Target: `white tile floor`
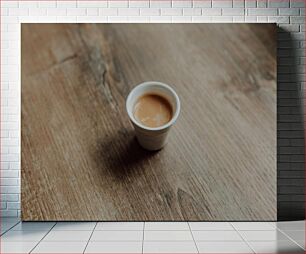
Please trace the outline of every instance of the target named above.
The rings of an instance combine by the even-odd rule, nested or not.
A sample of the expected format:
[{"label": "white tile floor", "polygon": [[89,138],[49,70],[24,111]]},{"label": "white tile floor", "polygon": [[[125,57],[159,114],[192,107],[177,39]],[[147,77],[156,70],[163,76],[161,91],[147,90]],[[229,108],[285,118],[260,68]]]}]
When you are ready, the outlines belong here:
[{"label": "white tile floor", "polygon": [[103,222],[60,222],[56,223],[50,222],[21,222],[17,219],[11,218],[1,218],[1,253],[125,253],[220,253],[305,253],[305,221],[281,222],[197,222]]}]

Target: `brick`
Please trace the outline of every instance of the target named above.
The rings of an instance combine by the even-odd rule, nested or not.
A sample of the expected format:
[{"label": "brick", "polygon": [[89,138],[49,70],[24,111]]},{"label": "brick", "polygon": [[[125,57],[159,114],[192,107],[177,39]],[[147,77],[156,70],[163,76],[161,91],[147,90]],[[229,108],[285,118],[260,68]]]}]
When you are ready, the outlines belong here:
[{"label": "brick", "polygon": [[1,149],[1,154],[8,154],[9,152],[9,148],[8,147],[4,147],[4,145]]},{"label": "brick", "polygon": [[172,18],[172,22],[175,23],[191,23],[192,21],[192,17],[190,16],[173,16]]},{"label": "brick", "polygon": [[106,23],[108,20],[106,16],[102,17],[104,16],[81,16],[76,18],[76,22],[80,23],[89,22],[102,23]]},{"label": "brick", "polygon": [[298,123],[303,121],[302,117],[300,116],[302,115],[281,115],[278,117],[278,121],[281,122],[290,123],[294,122],[298,122]]},{"label": "brick", "polygon": [[279,15],[282,16],[296,16],[300,14],[300,12],[298,8],[280,8],[279,11]]},{"label": "brick", "polygon": [[20,137],[20,135],[19,131],[15,131],[11,130],[9,132],[9,137]]},{"label": "brick", "polygon": [[215,8],[225,8],[223,7],[232,8],[233,6],[233,1],[231,0],[212,0],[212,7]]},{"label": "brick", "polygon": [[5,194],[1,193],[1,201],[19,201],[19,195],[17,194]]},{"label": "brick", "polygon": [[268,19],[269,22],[274,23],[283,24],[281,23],[285,24],[289,24],[289,17],[287,16],[269,16]]},{"label": "brick", "polygon": [[20,170],[20,163],[18,162],[10,162],[9,165],[9,169],[14,170]]},{"label": "brick", "polygon": [[277,145],[278,147],[281,146],[289,146],[290,144],[290,139],[278,139],[277,141]]},{"label": "brick", "polygon": [[212,7],[212,3],[211,0],[195,0],[193,1],[193,5],[194,9],[196,7],[201,7],[208,8]]},{"label": "brick", "polygon": [[2,20],[1,21],[6,24],[10,24],[13,23],[17,24],[19,21],[18,17],[16,17],[5,16],[1,17]]},{"label": "brick", "polygon": [[301,7],[301,8],[305,7],[305,0],[290,0],[290,7]]},{"label": "brick", "polygon": [[7,207],[7,203],[5,202],[1,202],[1,210],[8,208]]},{"label": "brick", "polygon": [[288,7],[290,6],[289,0],[268,0],[268,7],[273,7],[277,8]]},{"label": "brick", "polygon": [[16,122],[2,122],[1,125],[1,129],[4,130],[10,130],[15,129],[15,130],[19,128],[19,124]]},{"label": "brick", "polygon": [[277,124],[278,130],[302,130],[304,129],[303,124],[302,122],[296,123],[288,123],[284,122],[286,123],[279,123]]},{"label": "brick", "polygon": [[234,16],[233,17],[233,22],[242,23],[246,22],[245,21],[245,17],[243,16],[236,16],[238,17]]},{"label": "brick", "polygon": [[64,23],[68,22],[69,23],[73,23],[77,22],[77,17],[75,16],[56,16],[58,17],[54,17],[56,18],[56,22],[59,23]]},{"label": "brick", "polygon": [[278,184],[282,186],[303,186],[305,182],[304,183],[304,179],[278,179]]},{"label": "brick", "polygon": [[23,9],[17,8],[10,8],[9,11],[9,15],[12,16],[25,16],[29,15],[29,10],[27,8]]},{"label": "brick", "polygon": [[161,15],[170,16],[179,16],[183,14],[183,10],[180,8],[165,8],[161,9]]},{"label": "brick", "polygon": [[266,8],[268,5],[267,0],[258,0],[257,3],[257,7],[260,8]]},{"label": "brick", "polygon": [[300,74],[296,73],[298,74],[280,74],[277,76],[277,80],[283,82],[288,82],[305,81],[305,76],[304,74]]},{"label": "brick", "polygon": [[183,11],[183,15],[186,16],[197,16],[202,15],[202,9],[200,8],[184,8]]},{"label": "brick", "polygon": [[50,16],[65,16],[67,12],[68,11],[64,8],[60,9],[59,8],[56,8],[52,9],[47,9],[47,15]]},{"label": "brick", "polygon": [[111,16],[107,17],[108,22],[120,23],[124,22],[128,22],[128,17],[126,16]]},{"label": "brick", "polygon": [[294,64],[298,64],[298,60],[292,57],[279,57],[278,60],[278,65],[281,66],[290,66]]},{"label": "brick", "polygon": [[278,150],[279,154],[304,154],[304,148],[302,147],[280,147]]},{"label": "brick", "polygon": [[16,161],[15,162],[19,161],[19,155],[17,154],[2,154],[1,156],[1,160],[4,162],[12,162]]},{"label": "brick", "polygon": [[4,217],[17,217],[18,213],[17,214],[17,210],[2,210],[1,212],[1,216]]},{"label": "brick", "polygon": [[128,2],[127,0],[123,1],[125,0],[121,1],[109,1],[108,4],[109,7],[120,8],[127,8],[128,6]]},{"label": "brick", "polygon": [[140,12],[138,8],[119,8],[118,11],[118,15],[121,16],[137,16],[141,13]]},{"label": "brick", "polygon": [[278,131],[278,137],[283,138],[303,138],[304,133],[302,132],[304,131]]},{"label": "brick", "polygon": [[5,162],[1,161],[1,170],[4,170],[9,169],[9,162]]},{"label": "brick", "polygon": [[10,209],[20,209],[20,202],[7,202],[7,208]]},{"label": "brick", "polygon": [[8,16],[9,14],[8,8],[1,8],[1,16]]},{"label": "brick", "polygon": [[284,31],[285,32],[299,32],[300,30],[300,29],[299,25],[295,24],[296,25],[292,24],[280,24],[279,27],[281,30],[280,32]]},{"label": "brick", "polygon": [[75,8],[77,7],[77,3],[76,1],[72,1],[72,0],[67,1],[59,0],[61,1],[57,1],[57,7],[60,8]]},{"label": "brick", "polygon": [[193,18],[192,16],[192,21],[196,23],[208,23],[212,21],[212,18],[209,16],[194,16]]},{"label": "brick", "polygon": [[146,8],[150,7],[150,1],[148,0],[141,0],[143,1],[135,0],[130,0],[129,3],[129,7],[132,8]]},{"label": "brick", "polygon": [[[304,187],[302,186],[279,186],[279,193],[282,194],[280,193],[287,194],[300,194],[304,192]],[[291,207],[292,209],[292,204]]]},{"label": "brick", "polygon": [[205,16],[221,16],[222,11],[221,8],[202,8],[202,15]]},{"label": "brick", "polygon": [[291,16],[290,19],[290,23],[295,24],[304,24],[305,20],[305,17],[297,16]]},{"label": "brick", "polygon": [[1,1],[1,8],[18,8],[18,1]]},{"label": "brick", "polygon": [[47,9],[45,8],[32,8],[29,10],[29,14],[32,16],[43,16],[47,15]]},{"label": "brick", "polygon": [[87,16],[98,16],[99,15],[99,11],[98,8],[87,8],[86,11]]},{"label": "brick", "polygon": [[299,170],[304,171],[305,167],[304,163],[290,163],[290,169],[293,170]]},{"label": "brick", "polygon": [[257,17],[255,16],[245,16],[245,22],[250,23],[257,23]]},{"label": "brick", "polygon": [[292,49],[278,49],[278,57],[284,57],[282,56],[287,57],[294,56],[294,50]]},{"label": "brick", "polygon": [[15,170],[1,170],[1,174],[0,172],[1,177],[10,178],[18,178],[19,176],[19,171]]},{"label": "brick", "polygon": [[277,165],[277,171],[279,172],[285,170],[290,170],[290,167],[291,163],[289,162],[279,162],[278,160]]},{"label": "brick", "polygon": [[252,9],[247,9],[247,15],[254,16],[276,16],[277,14],[277,9],[275,8],[250,8]]},{"label": "brick", "polygon": [[256,6],[256,0],[245,0],[245,7],[248,8],[255,8]]},{"label": "brick", "polygon": [[145,9],[140,9],[140,15],[145,16],[159,16],[160,14],[160,9],[158,8],[143,8]]},{"label": "brick", "polygon": [[222,10],[222,15],[227,16],[244,16],[245,13],[243,8],[225,8],[223,9]]},{"label": "brick", "polygon": [[9,131],[5,131],[1,130],[1,138],[5,137],[9,137]]},{"label": "brick", "polygon": [[173,0],[172,3],[172,7],[177,8],[177,7],[188,8],[192,7],[192,0]]},{"label": "brick", "polygon": [[148,23],[150,21],[149,17],[141,16],[129,16],[128,19],[129,22],[136,23]]},{"label": "brick", "polygon": [[9,148],[9,153],[12,154],[19,154],[20,153],[19,146],[12,146],[10,147]]},{"label": "brick", "polygon": [[84,8],[102,8],[107,7],[107,1],[101,1],[97,0],[99,1],[94,1],[90,0],[92,1],[77,1],[77,7]]},{"label": "brick", "polygon": [[68,8],[67,11],[67,15],[70,16],[85,16],[86,14],[86,9],[84,8]]},{"label": "brick", "polygon": [[290,141],[290,145],[293,146],[299,146],[304,147],[305,143],[306,142],[302,139],[291,139]]},{"label": "brick", "polygon": [[15,178],[3,178],[1,174],[1,178],[2,177],[0,182],[1,184],[1,186],[10,186],[19,185],[19,179]]},{"label": "brick", "polygon": [[298,171],[286,170],[284,171],[279,171],[278,174],[278,178],[290,179],[291,178],[301,178],[305,177],[305,173],[302,171]]},{"label": "brick", "polygon": [[225,17],[221,16],[213,16],[212,19],[213,22],[220,22],[222,23],[233,22],[233,18],[228,16],[229,17],[223,16]]},{"label": "brick", "polygon": [[166,17],[158,16],[154,16],[150,17],[150,22],[156,23],[155,22],[159,23],[164,22],[170,22],[172,21],[171,16],[164,16]]},{"label": "brick", "polygon": [[154,8],[170,8],[171,6],[171,0],[150,0],[150,9],[151,7]]},{"label": "brick", "polygon": [[278,73],[284,74],[289,73],[293,73],[291,74],[295,73],[300,74],[305,73],[305,66],[299,65],[301,66],[278,66]]},{"label": "brick", "polygon": [[[278,195],[278,199],[277,197],[278,202],[286,202],[284,201],[291,202],[304,202],[304,195],[293,194],[289,195],[283,194],[282,195]],[[287,218],[288,220],[288,217]]]},{"label": "brick", "polygon": [[18,146],[19,144],[19,139],[17,138],[1,138],[1,145],[4,146]]},{"label": "brick", "polygon": [[1,193],[6,194],[19,194],[20,192],[20,186],[0,186],[1,192]]},{"label": "brick", "polygon": [[99,8],[99,15],[106,16],[117,16],[118,14],[118,9],[114,8]]},{"label": "brick", "polygon": [[268,22],[268,17],[262,16],[258,16],[257,18],[257,22],[260,23],[268,23],[269,21]]},{"label": "brick", "polygon": [[38,7],[41,8],[55,8],[56,6],[56,1],[39,1],[38,3]]},{"label": "brick", "polygon": [[244,8],[245,6],[244,0],[233,0],[233,7],[236,8]]}]

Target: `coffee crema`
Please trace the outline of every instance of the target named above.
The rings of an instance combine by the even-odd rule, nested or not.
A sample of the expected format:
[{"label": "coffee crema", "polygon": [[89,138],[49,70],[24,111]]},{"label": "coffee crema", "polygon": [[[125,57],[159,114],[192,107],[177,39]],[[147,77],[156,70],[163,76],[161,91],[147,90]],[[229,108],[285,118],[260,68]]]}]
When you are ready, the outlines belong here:
[{"label": "coffee crema", "polygon": [[142,95],[136,102],[134,106],[134,111],[133,113],[136,120],[145,126],[153,128],[162,126],[169,122],[172,118],[173,114],[172,106],[168,100],[162,96],[151,93],[147,93],[149,94]]}]

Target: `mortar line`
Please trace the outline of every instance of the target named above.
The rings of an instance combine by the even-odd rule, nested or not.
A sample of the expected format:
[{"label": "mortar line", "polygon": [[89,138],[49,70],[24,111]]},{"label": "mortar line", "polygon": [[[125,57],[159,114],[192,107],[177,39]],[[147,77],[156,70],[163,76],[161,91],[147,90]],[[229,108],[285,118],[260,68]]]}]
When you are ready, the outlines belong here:
[{"label": "mortar line", "polygon": [[191,229],[189,222],[187,222],[187,224],[189,228],[191,234],[196,247],[197,253],[200,253],[196,242]]},{"label": "mortar line", "polygon": [[34,251],[34,250],[39,244],[50,232],[55,226],[57,223],[57,221],[49,230],[38,242],[31,250],[29,253],[33,253],[31,252]]},{"label": "mortar line", "polygon": [[84,249],[83,254],[84,254],[86,250],[92,236],[94,232],[98,222],[97,221],[94,227],[88,240]]}]

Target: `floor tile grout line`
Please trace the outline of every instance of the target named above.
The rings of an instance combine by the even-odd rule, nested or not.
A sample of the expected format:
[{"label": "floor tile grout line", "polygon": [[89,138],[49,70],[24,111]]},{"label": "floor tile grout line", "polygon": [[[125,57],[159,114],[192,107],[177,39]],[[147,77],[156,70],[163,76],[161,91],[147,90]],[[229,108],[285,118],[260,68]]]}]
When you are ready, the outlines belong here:
[{"label": "floor tile grout line", "polygon": [[84,249],[83,254],[84,254],[86,250],[92,236],[94,232],[96,227],[97,227],[98,223],[97,221],[94,227],[88,240]]},{"label": "floor tile grout line", "polygon": [[143,254],[144,252],[143,253],[144,249],[144,241],[145,227],[145,222],[143,222],[143,232],[142,245],[142,249],[141,253]]},{"label": "floor tile grout line", "polygon": [[197,253],[200,253],[196,242],[191,229],[189,222],[187,222],[187,224],[189,228],[193,241],[196,247]]},{"label": "floor tile grout line", "polygon": [[57,221],[49,230],[38,242],[28,253],[32,253],[34,250],[39,244],[51,231],[55,226],[57,223]]},{"label": "floor tile grout line", "polygon": [[245,242],[249,248],[254,252],[252,253],[256,253],[256,252],[249,243],[245,238],[244,240],[244,237],[240,234],[239,229],[238,231],[230,221],[231,226],[234,228],[237,233],[237,235],[238,233],[241,238],[242,238],[243,242]]},{"label": "floor tile grout line", "polygon": [[18,221],[15,225],[14,223],[13,226],[12,226],[8,229],[2,233],[1,234],[0,236],[2,236],[6,233],[8,232],[21,222],[22,221]]},{"label": "floor tile grout line", "polygon": [[278,228],[275,228],[282,233],[294,243],[300,247],[304,250],[306,249],[302,246],[292,238],[288,235],[285,233],[286,232]]}]

